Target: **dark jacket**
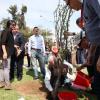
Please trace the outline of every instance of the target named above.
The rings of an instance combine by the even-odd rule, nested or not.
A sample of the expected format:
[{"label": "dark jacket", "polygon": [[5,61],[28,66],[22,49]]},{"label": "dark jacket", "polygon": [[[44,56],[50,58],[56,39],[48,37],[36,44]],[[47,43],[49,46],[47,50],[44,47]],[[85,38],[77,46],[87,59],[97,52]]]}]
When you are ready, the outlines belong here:
[{"label": "dark jacket", "polygon": [[20,47],[20,48],[23,52],[25,48],[24,47],[25,44],[24,37],[22,33],[17,33],[14,41],[14,44]]},{"label": "dark jacket", "polygon": [[2,49],[2,45],[5,45],[6,47],[8,57],[9,57],[13,54],[14,50],[14,40],[12,32],[7,29],[5,30],[3,30],[1,36],[1,41],[0,54],[0,58],[2,58],[3,53]]},{"label": "dark jacket", "polygon": [[93,44],[100,45],[100,0],[84,0],[83,13],[86,24],[85,23],[85,28],[87,36],[91,44]]}]

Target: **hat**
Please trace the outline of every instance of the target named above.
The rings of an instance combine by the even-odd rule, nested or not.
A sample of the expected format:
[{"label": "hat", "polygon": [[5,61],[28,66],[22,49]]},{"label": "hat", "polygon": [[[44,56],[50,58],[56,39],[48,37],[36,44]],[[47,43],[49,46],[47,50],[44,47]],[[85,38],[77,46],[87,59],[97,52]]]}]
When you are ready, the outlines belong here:
[{"label": "hat", "polygon": [[51,50],[52,50],[53,53],[57,54],[58,53],[58,49],[57,46],[52,46]]}]

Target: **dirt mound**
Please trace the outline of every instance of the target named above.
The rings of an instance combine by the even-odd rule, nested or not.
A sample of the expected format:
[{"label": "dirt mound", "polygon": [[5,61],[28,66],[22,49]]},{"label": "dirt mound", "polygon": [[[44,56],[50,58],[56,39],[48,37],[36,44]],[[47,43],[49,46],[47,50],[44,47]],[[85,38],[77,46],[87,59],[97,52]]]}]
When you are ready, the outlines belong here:
[{"label": "dirt mound", "polygon": [[30,96],[35,96],[42,99],[37,99],[39,100],[45,100],[46,96],[46,92],[45,88],[44,88],[39,80],[35,80],[37,81],[30,81],[23,83],[18,84],[14,86],[13,86],[18,93],[22,95],[23,95],[27,96],[25,95]]}]

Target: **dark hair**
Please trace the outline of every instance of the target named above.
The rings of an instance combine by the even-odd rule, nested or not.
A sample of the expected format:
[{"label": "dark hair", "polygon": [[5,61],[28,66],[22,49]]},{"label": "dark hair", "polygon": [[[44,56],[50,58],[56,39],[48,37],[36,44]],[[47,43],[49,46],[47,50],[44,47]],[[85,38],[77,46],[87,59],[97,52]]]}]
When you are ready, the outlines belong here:
[{"label": "dark hair", "polygon": [[16,22],[13,20],[8,20],[6,26],[6,28],[9,28],[12,23],[15,23],[16,26]]},{"label": "dark hair", "polygon": [[81,20],[80,16],[76,21],[76,23],[78,26]]},{"label": "dark hair", "polygon": [[39,27],[35,26],[34,29]]}]

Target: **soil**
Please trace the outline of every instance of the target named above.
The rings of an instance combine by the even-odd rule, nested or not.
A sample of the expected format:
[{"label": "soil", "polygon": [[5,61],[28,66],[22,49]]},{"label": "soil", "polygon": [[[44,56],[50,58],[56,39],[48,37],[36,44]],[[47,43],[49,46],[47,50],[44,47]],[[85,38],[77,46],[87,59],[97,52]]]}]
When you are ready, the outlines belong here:
[{"label": "soil", "polygon": [[[42,83],[39,80],[35,80],[35,81],[28,81],[29,82],[21,83],[14,86],[13,86],[18,93],[24,96],[29,96],[31,97],[34,98],[34,99],[31,100],[46,100],[46,89],[43,87]],[[36,98],[36,99],[35,99]]]}]

